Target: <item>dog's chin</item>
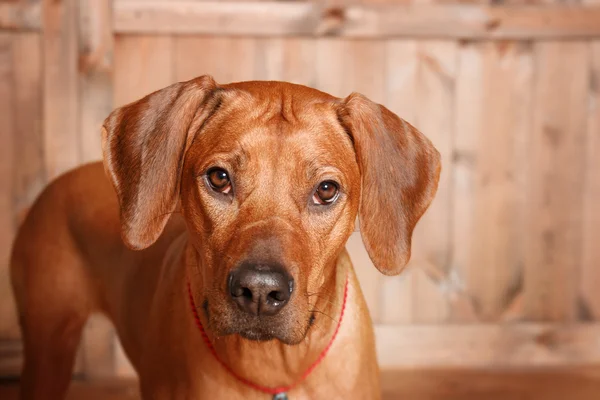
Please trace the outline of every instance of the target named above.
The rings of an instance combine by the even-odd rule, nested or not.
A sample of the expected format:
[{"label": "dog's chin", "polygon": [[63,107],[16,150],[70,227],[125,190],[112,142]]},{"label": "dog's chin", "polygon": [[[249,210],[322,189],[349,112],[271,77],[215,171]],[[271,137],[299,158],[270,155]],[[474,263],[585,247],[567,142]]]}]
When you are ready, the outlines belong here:
[{"label": "dog's chin", "polygon": [[302,342],[309,332],[314,322],[314,314],[307,315],[304,319],[297,315],[280,315],[268,317],[257,317],[246,315],[230,309],[226,310],[219,309],[209,310],[207,306],[204,313],[208,320],[208,329],[212,331],[217,337],[238,336],[244,339],[256,342],[263,342],[275,340],[287,345],[296,345]]},{"label": "dog's chin", "polygon": [[250,329],[246,329],[248,330],[243,330],[238,333],[242,338],[249,340],[260,342],[269,341],[275,339],[276,339],[275,335],[269,333],[261,332],[260,330]]},{"label": "dog's chin", "polygon": [[221,329],[215,329],[214,331],[217,335],[222,337],[236,335],[244,339],[256,342],[265,342],[275,340],[287,345],[296,345],[302,342],[307,334],[309,329],[289,329],[281,326],[281,325],[274,327],[267,325],[253,325],[249,326],[245,324],[241,326],[235,324],[232,326],[220,326]]}]

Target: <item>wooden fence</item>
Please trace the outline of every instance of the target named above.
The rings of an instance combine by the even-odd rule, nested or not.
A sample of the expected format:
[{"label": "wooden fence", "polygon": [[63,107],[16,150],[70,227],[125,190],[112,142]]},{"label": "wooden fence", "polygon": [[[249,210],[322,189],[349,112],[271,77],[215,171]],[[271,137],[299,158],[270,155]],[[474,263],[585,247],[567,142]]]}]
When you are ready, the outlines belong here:
[{"label": "wooden fence", "polygon": [[[400,277],[383,277],[372,266],[356,231],[347,243],[375,322],[380,361],[383,367],[449,365],[484,367],[565,365],[600,362],[600,163],[600,3],[556,3],[548,1],[467,2],[356,2],[252,1],[228,2],[137,0],[50,0],[46,1],[0,1],[0,375],[17,374],[21,360],[19,336],[8,280],[7,261],[14,232],[32,200],[49,180],[68,169],[101,156],[99,126],[112,109],[174,82],[210,72],[218,82],[254,79],[285,80],[309,85],[342,97],[356,90],[386,105],[429,136],[443,155],[444,166],[438,196],[416,230],[412,264]],[[105,319],[93,318],[86,330],[77,370],[89,376],[126,375],[132,373]]]}]

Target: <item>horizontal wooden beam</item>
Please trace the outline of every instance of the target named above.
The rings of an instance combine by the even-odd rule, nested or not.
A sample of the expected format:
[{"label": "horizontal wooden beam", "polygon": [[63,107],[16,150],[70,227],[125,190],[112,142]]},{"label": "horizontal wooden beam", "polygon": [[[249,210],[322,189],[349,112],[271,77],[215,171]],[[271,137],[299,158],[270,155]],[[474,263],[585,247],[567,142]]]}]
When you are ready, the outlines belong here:
[{"label": "horizontal wooden beam", "polygon": [[[177,34],[198,34],[244,36],[332,36],[362,38],[436,38],[482,40],[507,39],[523,40],[534,39],[580,39],[600,37],[600,5],[522,5],[490,6],[479,4],[381,5],[351,5],[327,9],[310,2],[247,1],[219,2],[174,1],[164,0],[130,1],[114,0],[114,29],[116,33]],[[0,2],[0,30],[37,30],[41,28],[40,3],[14,2]]]},{"label": "horizontal wooden beam", "polygon": [[[520,323],[516,324],[427,325],[419,326],[411,325],[401,326],[379,325],[375,327],[378,359],[382,369],[407,368],[436,368],[441,367],[517,369],[535,367],[578,367],[600,363],[600,323],[578,324],[567,325],[561,324]],[[17,376],[22,365],[21,342],[0,343],[0,376]],[[116,374],[121,377],[134,377],[135,373],[118,344],[116,350],[117,361]]]},{"label": "horizontal wooden beam", "polygon": [[564,325],[560,324],[520,323],[519,324],[465,325],[394,326],[382,325],[375,327],[379,363],[382,368],[427,367],[503,368],[576,366],[600,363],[600,323]]},{"label": "horizontal wooden beam", "polygon": [[362,38],[408,37],[413,38],[482,39],[532,39],[583,38],[600,37],[600,6],[531,5],[491,6],[475,4],[389,5],[350,5],[327,9],[310,2],[245,1],[241,2],[149,1],[114,1],[114,30],[120,33],[247,35],[252,36],[320,36],[325,35]]},{"label": "horizontal wooden beam", "polygon": [[24,31],[39,30],[41,26],[41,5],[39,2],[31,3],[21,1],[17,2],[0,2],[0,30],[15,30]]}]

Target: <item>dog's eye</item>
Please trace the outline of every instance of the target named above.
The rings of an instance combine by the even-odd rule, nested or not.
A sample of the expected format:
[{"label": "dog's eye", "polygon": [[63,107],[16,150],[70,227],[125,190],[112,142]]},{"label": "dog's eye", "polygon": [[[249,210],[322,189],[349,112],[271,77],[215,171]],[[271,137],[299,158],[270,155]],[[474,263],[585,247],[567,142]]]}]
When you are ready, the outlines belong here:
[{"label": "dog's eye", "polygon": [[324,205],[333,203],[337,199],[339,190],[338,184],[332,181],[322,181],[319,185],[313,196],[313,201],[315,204]]},{"label": "dog's eye", "polygon": [[207,179],[209,184],[212,189],[216,191],[221,193],[228,194],[231,190],[231,182],[228,173],[224,169],[220,168],[211,168],[207,173]]}]

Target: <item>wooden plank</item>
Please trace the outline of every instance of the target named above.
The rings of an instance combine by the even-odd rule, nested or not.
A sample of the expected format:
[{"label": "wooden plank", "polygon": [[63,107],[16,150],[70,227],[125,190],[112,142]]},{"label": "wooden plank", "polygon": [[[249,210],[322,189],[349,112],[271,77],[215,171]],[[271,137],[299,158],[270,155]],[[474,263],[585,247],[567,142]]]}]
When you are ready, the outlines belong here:
[{"label": "wooden plank", "polygon": [[406,368],[385,370],[381,371],[382,400],[397,400],[401,399],[420,400],[424,399],[431,400],[507,400],[526,399],[563,400],[571,398],[579,400],[596,400],[600,391],[600,368],[596,366],[585,366],[576,368],[562,367],[540,368],[488,369],[426,368],[410,369]]},{"label": "wooden plank", "polygon": [[80,2],[80,21],[79,25],[81,32],[79,65],[80,69],[79,86],[80,94],[80,119],[79,124],[81,161],[87,162],[101,159],[102,155],[100,131],[103,121],[113,109],[112,80],[113,37],[112,30],[111,2],[107,0],[88,0]]},{"label": "wooden plank", "polygon": [[587,38],[600,36],[600,7],[593,6],[546,5],[542,7],[534,5],[491,6],[483,4],[412,4],[378,5],[352,4],[339,7],[335,14],[342,16],[334,21],[323,20],[332,13],[323,12],[322,6],[305,2],[277,2],[273,1],[237,2],[204,1],[200,2],[156,0],[140,1],[122,1],[115,1],[114,27],[118,33],[160,33],[215,34],[253,36],[303,36],[330,35],[350,37],[391,37],[501,39]]},{"label": "wooden plank", "polygon": [[429,208],[418,223],[413,235],[412,265],[425,269],[426,274],[420,274],[413,287],[413,322],[422,323],[439,323],[448,319],[450,311],[448,300],[443,298],[442,294],[453,289],[447,275],[450,269],[451,241],[451,190],[453,139],[453,103],[457,64],[457,43],[446,41],[427,41],[417,44],[418,70],[415,91],[415,119],[411,122],[432,141],[442,156],[442,170],[436,195]]},{"label": "wooden plank", "polygon": [[14,34],[12,46],[13,55],[12,60],[12,66],[15,91],[13,99],[14,103],[14,158],[20,160],[19,167],[13,170],[13,204],[14,226],[20,224],[27,210],[46,184],[44,145],[42,110],[42,58],[41,35],[34,32]]},{"label": "wooden plank", "polygon": [[381,284],[384,298],[382,321],[389,323],[438,323],[448,319],[450,312],[450,299],[448,291],[452,283],[445,275],[448,269],[450,250],[450,191],[452,140],[452,107],[457,54],[456,46],[453,42],[432,41],[422,42],[393,40],[387,43],[387,97],[385,104],[393,111],[414,125],[431,139],[442,155],[443,165],[438,193],[432,204],[415,229],[411,261],[405,275],[384,279]]},{"label": "wooden plank", "polygon": [[40,30],[41,24],[41,5],[39,1],[16,1],[8,2],[4,1],[0,3],[0,29],[4,30],[27,31],[36,31]]},{"label": "wooden plank", "polygon": [[583,218],[584,224],[581,281],[581,292],[587,314],[594,319],[600,319],[600,267],[600,246],[598,246],[598,227],[600,227],[600,41],[596,41],[591,44],[591,77],[589,81],[590,101],[586,147],[586,165],[585,170],[586,176],[584,198],[584,214]]},{"label": "wooden plank", "polygon": [[455,156],[454,226],[453,231],[454,246],[452,263],[464,281],[465,289],[472,297],[480,318],[485,321],[497,320],[509,304],[519,287],[523,260],[525,194],[527,189],[523,171],[527,163],[527,139],[531,130],[531,96],[533,80],[533,61],[530,49],[527,45],[513,42],[488,43],[469,43],[462,47],[456,105]]},{"label": "wooden plank", "polygon": [[257,67],[257,62],[256,58],[258,54],[256,50],[257,44],[257,38],[236,38],[231,38],[228,52],[224,56],[226,59],[225,64],[227,64],[224,69],[227,73],[225,82],[245,81],[254,79],[257,75],[256,69]]},{"label": "wooden plank", "polygon": [[[386,65],[385,69],[386,93],[385,106],[402,118],[416,125],[417,103],[417,85],[419,65],[418,50],[418,42],[411,40],[390,40],[386,42]],[[416,296],[415,289],[421,274],[416,271],[412,262],[401,275],[394,277],[386,277],[381,280],[382,306],[379,322],[389,324],[410,323],[414,321]]]},{"label": "wooden plank", "polygon": [[282,79],[289,82],[305,85],[311,87],[317,86],[316,77],[316,67],[315,63],[316,51],[316,40],[304,38],[291,38],[285,40],[283,60],[284,64],[283,68]]},{"label": "wooden plank", "polygon": [[[13,33],[12,35],[2,34],[0,56],[2,102],[0,109],[3,121],[0,157],[2,168],[0,186],[2,193],[1,199],[0,246],[0,339],[15,339],[21,337],[9,277],[9,256],[14,232],[26,210],[45,184],[45,173],[43,161],[43,139],[41,129],[41,56],[40,37],[38,33]],[[19,159],[18,168],[15,163]]]},{"label": "wooden plank", "polygon": [[207,74],[212,75],[218,83],[230,83],[230,82],[251,80],[256,78],[258,63],[257,39],[250,38],[175,36],[174,41],[175,80],[180,81]]},{"label": "wooden plank", "polygon": [[43,0],[43,22],[44,76],[43,105],[46,169],[49,178],[53,178],[65,171],[76,166],[79,162],[79,137],[78,132],[79,126],[78,119],[79,115],[78,96],[78,33],[77,26],[78,2],[74,0]]},{"label": "wooden plank", "polygon": [[378,360],[381,368],[417,367],[492,368],[573,367],[600,363],[600,324],[546,324],[524,323],[507,325],[493,324],[447,325],[442,328],[434,325],[416,325],[402,326],[376,325],[375,330]]},{"label": "wooden plank", "polygon": [[226,66],[228,62],[227,57],[231,55],[228,50],[231,43],[231,39],[223,37],[178,36],[174,38],[174,49],[175,81],[185,81],[206,74],[212,75],[217,82],[222,83],[227,83],[229,78]]},{"label": "wooden plank", "polygon": [[351,41],[338,39],[324,38],[317,40],[316,47],[316,88],[335,96],[344,98],[349,95],[353,90],[344,79],[344,71],[346,64],[345,58],[351,47]]},{"label": "wooden plank", "polygon": [[253,79],[258,80],[270,80],[281,81],[283,78],[284,56],[284,40],[281,38],[270,38],[262,39],[257,39],[255,61],[255,74]]},{"label": "wooden plank", "polygon": [[13,34],[0,32],[0,114],[3,118],[0,118],[0,158],[0,317],[0,340],[14,339],[18,335],[14,305],[9,276],[9,267],[10,251],[14,233],[13,220],[13,209],[12,194],[14,161],[12,148],[15,135],[14,106],[14,100],[13,59],[12,46]]},{"label": "wooden plank", "polygon": [[[113,39],[111,11],[111,2],[107,0],[88,0],[80,2],[79,24],[80,34],[79,79],[80,101],[80,116],[79,125],[81,162],[88,162],[102,159],[101,138],[100,134],[102,123],[113,109],[112,78]],[[114,329],[108,321],[100,316],[92,316],[88,321],[83,332],[80,355],[81,359],[80,365],[83,374],[88,378],[101,378],[111,376],[114,372],[115,367],[114,344],[116,340]]]},{"label": "wooden plank", "polygon": [[114,107],[119,107],[130,102],[137,100],[152,92],[163,88],[174,82],[174,74],[172,48],[172,38],[168,36],[119,36],[115,37],[114,76],[113,86]]},{"label": "wooden plank", "polygon": [[[374,102],[383,103],[385,99],[385,45],[382,41],[362,40],[350,40],[348,50],[344,55],[343,62],[343,69],[339,72],[348,88],[347,92],[358,92],[366,96]],[[383,298],[381,290],[381,284],[384,278],[380,272],[367,260],[354,263],[355,270],[372,317],[373,321],[380,321],[383,305]],[[356,238],[358,234],[353,232],[352,237],[347,246],[351,256],[357,256],[352,260],[364,260],[366,251],[361,240]]]},{"label": "wooden plank", "polygon": [[528,191],[525,238],[527,242],[524,277],[524,314],[530,320],[557,321],[573,321],[578,317],[577,312],[581,258],[583,189],[584,163],[590,64],[588,44],[580,42],[541,42],[535,44],[535,76],[533,133],[528,153],[529,162],[527,183]]}]

